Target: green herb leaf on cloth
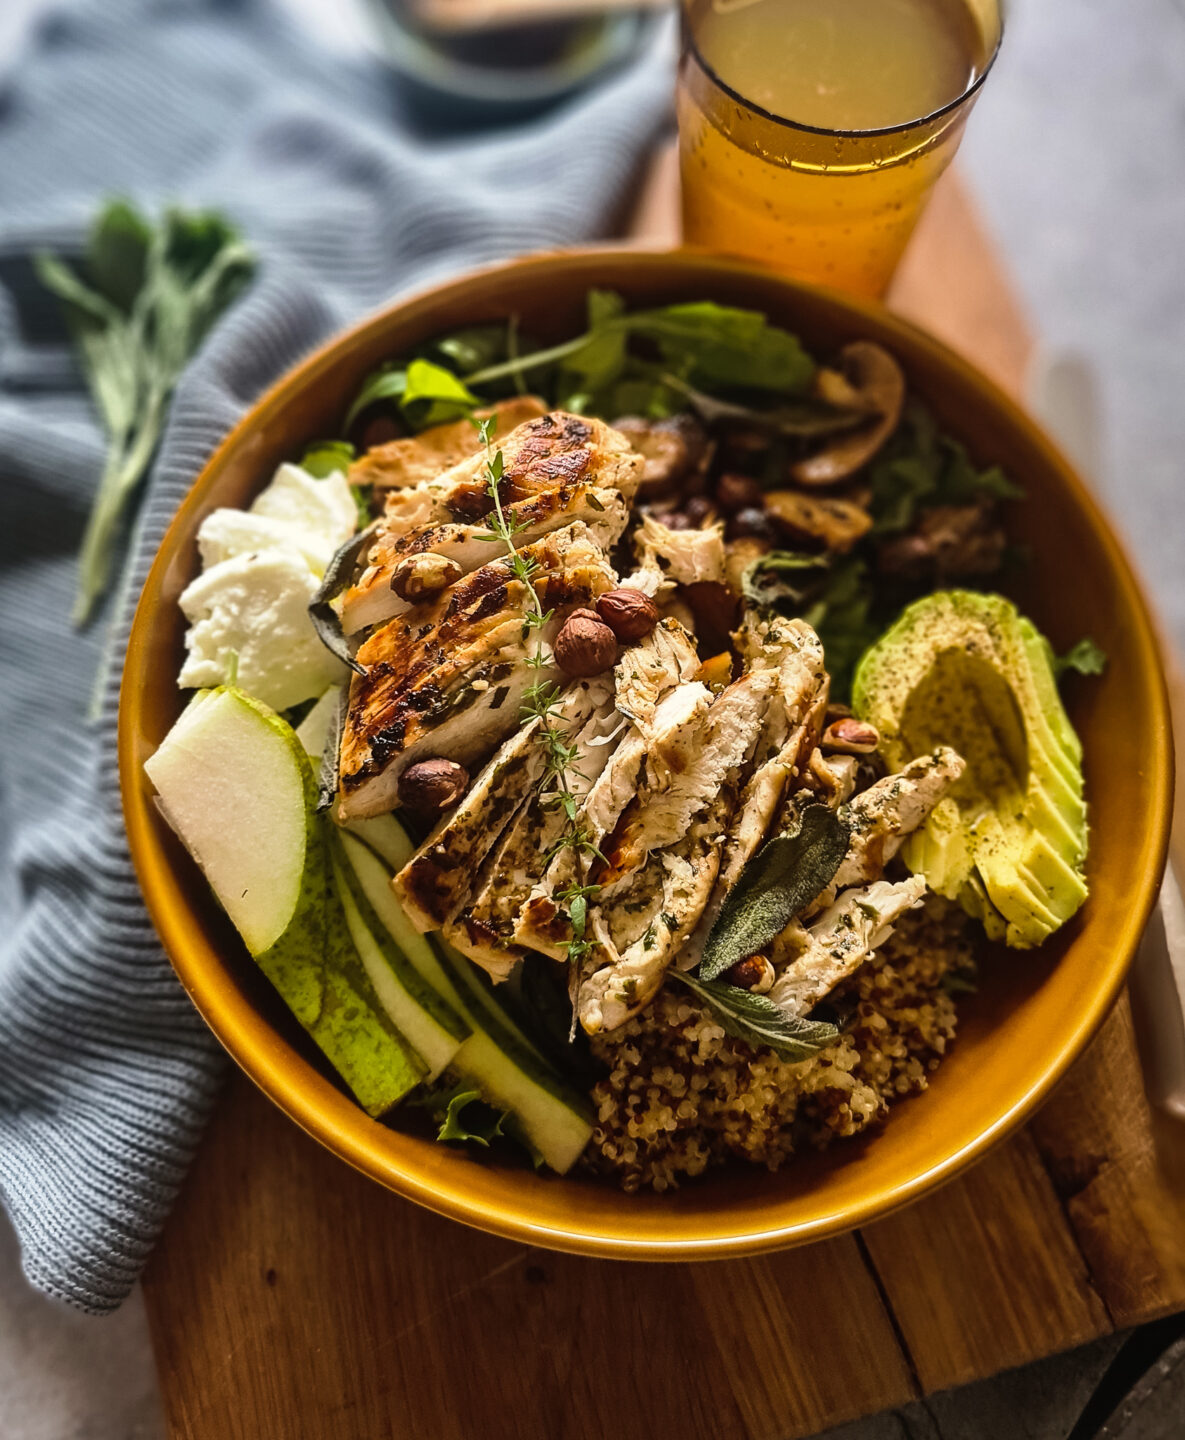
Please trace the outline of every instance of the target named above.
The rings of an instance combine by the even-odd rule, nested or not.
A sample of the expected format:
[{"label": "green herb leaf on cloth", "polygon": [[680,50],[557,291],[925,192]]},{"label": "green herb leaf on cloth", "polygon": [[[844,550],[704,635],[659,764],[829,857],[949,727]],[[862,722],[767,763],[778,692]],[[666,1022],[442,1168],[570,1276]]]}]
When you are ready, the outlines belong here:
[{"label": "green herb leaf on cloth", "polygon": [[824,890],[837,871],[849,846],[849,829],[833,810],[820,803],[804,807],[797,828],[772,838],[749,860],[724,902],[706,942],[699,970],[700,981],[713,981],[741,959],[760,952],[802,910]]},{"label": "green herb leaf on cloth", "polygon": [[808,1060],[835,1042],[840,1034],[836,1026],[789,1015],[767,997],[720,982],[705,982],[690,974],[673,969],[670,973],[702,1000],[728,1034],[757,1048],[769,1049],[783,1059],[793,1062]]},{"label": "green herb leaf on cloth", "polygon": [[168,210],[155,227],[124,201],[108,203],[95,222],[80,272],[48,253],[37,256],[37,276],[61,301],[81,356],[87,382],[108,438],[108,452],[82,544],[73,619],[85,624],[110,582],[115,546],[123,517],[154,455],[177,378],[212,326],[249,280],[255,268],[252,255],[229,224],[219,216]]}]

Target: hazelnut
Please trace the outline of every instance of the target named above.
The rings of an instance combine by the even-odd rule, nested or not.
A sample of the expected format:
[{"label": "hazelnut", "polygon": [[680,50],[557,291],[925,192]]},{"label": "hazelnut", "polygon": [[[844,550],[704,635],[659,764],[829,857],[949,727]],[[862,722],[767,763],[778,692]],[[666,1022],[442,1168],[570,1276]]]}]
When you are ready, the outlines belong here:
[{"label": "hazelnut", "polygon": [[589,677],[602,673],[615,663],[617,655],[617,639],[612,629],[593,611],[585,609],[573,612],[559,631],[554,644],[555,661],[562,672],[571,677]]},{"label": "hazelnut", "polygon": [[726,473],[717,480],[715,491],[716,500],[721,509],[728,513],[733,513],[751,508],[761,509],[765,503],[761,486],[752,478],[734,473]]},{"label": "hazelnut", "polygon": [[836,719],[826,727],[820,742],[820,747],[823,751],[852,755],[864,755],[874,753],[880,742],[879,732],[874,726],[851,717]]},{"label": "hazelnut", "polygon": [[653,599],[640,590],[628,586],[603,593],[597,600],[596,613],[603,622],[608,625],[620,642],[634,642],[642,639],[654,629],[658,620],[658,609]]},{"label": "hazelnut", "polygon": [[429,812],[448,808],[456,804],[463,796],[469,784],[469,774],[465,767],[456,762],[442,758],[434,758],[410,765],[399,780],[399,797],[401,804],[418,811]]},{"label": "hazelnut", "polygon": [[694,526],[701,527],[715,519],[716,513],[716,507],[708,497],[701,495],[697,495],[688,500],[684,507],[683,512]]},{"label": "hazelnut", "polygon": [[772,987],[776,978],[774,968],[768,957],[762,954],[755,954],[739,961],[728,970],[724,977],[727,982],[737,987],[759,994],[767,993]]},{"label": "hazelnut", "polygon": [[453,560],[432,552],[426,552],[405,557],[395,568],[390,583],[392,591],[408,603],[415,604],[433,597],[459,579],[463,573],[461,566]]},{"label": "hazelnut", "polygon": [[777,527],[766,510],[755,507],[747,507],[734,514],[729,520],[726,530],[726,537],[731,540],[742,538],[758,538],[774,543],[778,537]]}]

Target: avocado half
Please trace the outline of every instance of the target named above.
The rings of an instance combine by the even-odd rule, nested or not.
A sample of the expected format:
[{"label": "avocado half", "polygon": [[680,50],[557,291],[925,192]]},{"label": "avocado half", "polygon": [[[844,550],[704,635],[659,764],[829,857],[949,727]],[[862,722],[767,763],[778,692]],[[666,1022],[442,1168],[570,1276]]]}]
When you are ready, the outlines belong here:
[{"label": "avocado half", "polygon": [[1084,870],[1088,831],[1082,769],[1082,747],[1058,696],[1049,643],[1003,596],[944,590],[914,603],[861,659],[853,685],[854,713],[879,728],[884,755],[892,771],[943,742],[956,748],[966,760],[966,772],[902,851],[907,864],[936,891],[955,900],[982,922],[989,936],[1021,949],[1039,945],[1078,910],[1088,893]]}]

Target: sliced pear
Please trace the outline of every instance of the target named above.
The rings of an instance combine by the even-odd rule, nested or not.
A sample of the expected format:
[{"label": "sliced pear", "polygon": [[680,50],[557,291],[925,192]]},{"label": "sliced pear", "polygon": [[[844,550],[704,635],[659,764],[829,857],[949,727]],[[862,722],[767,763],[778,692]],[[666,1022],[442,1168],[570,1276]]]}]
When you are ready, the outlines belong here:
[{"label": "sliced pear", "polygon": [[387,1016],[352,944],[344,914],[331,881],[326,822],[315,813],[316,787],[311,764],[293,730],[267,707],[238,690],[223,686],[188,708],[144,768],[157,790],[161,811],[200,867],[256,962],[368,1112],[381,1115],[421,1081],[428,1067]]}]

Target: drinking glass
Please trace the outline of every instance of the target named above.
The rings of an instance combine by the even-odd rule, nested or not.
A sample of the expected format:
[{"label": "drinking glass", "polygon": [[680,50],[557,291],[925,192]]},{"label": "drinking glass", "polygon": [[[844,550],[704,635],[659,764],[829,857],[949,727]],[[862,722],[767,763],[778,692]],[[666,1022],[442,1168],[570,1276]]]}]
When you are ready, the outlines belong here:
[{"label": "drinking glass", "polygon": [[[883,295],[934,185],[955,155],[969,113],[998,52],[1003,27],[1000,0],[930,0],[935,5],[961,6],[979,40],[980,56],[968,65],[968,81],[959,94],[929,113],[878,128],[830,128],[761,106],[725,82],[701,52],[701,38],[712,9],[749,3],[753,0],[684,0],[682,49],[677,91],[685,243],[722,253],[757,260],[797,277],[872,298]],[[896,103],[908,106],[909,96],[899,96]],[[796,63],[810,65],[809,53]]]}]

